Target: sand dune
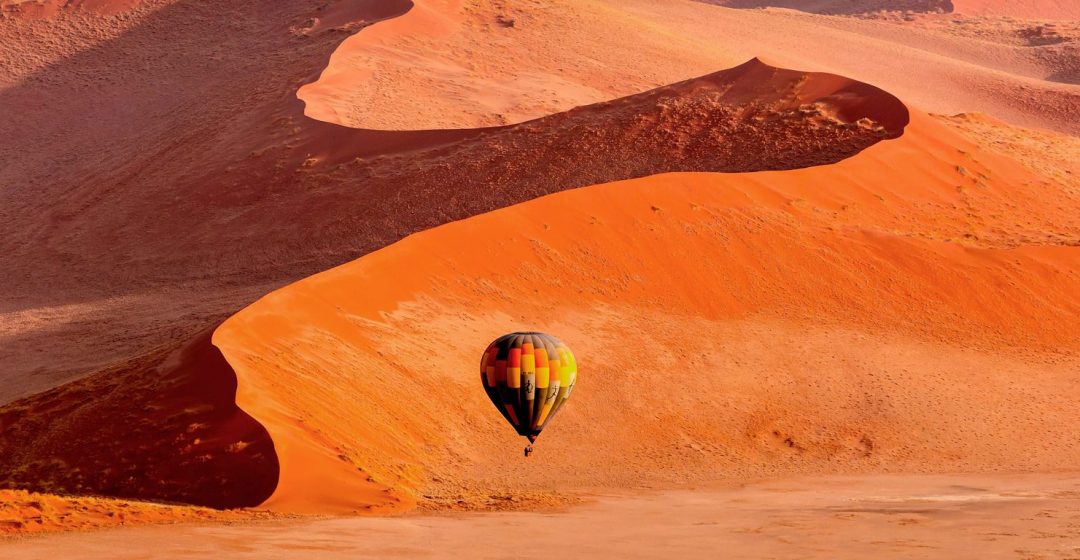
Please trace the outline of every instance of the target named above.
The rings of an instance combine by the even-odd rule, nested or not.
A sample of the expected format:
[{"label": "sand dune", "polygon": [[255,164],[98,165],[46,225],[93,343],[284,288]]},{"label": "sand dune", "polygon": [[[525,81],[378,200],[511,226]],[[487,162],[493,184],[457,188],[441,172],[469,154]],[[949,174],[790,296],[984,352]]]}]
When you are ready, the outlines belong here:
[{"label": "sand dune", "polygon": [[[373,165],[348,161],[337,172],[348,178],[367,167],[365,243],[374,250],[412,231],[563,189],[675,170],[744,171],[793,168],[838,161],[882,140],[900,135],[909,115],[901,102],[881,90],[836,76],[780,70],[754,60],[736,68],[642,94],[495,131],[477,131],[450,147],[437,145],[419,153],[417,160],[428,164],[399,170],[400,159],[377,160]],[[10,472],[7,485],[39,490],[74,492],[90,490],[107,495],[175,500],[215,506],[259,504],[277,477],[276,465],[258,428],[232,408],[231,372],[203,337],[190,342],[177,361],[159,366],[161,351],[82,381],[6,406],[3,434],[8,451],[0,461]],[[314,154],[315,170],[329,165],[343,153],[355,153],[372,134],[336,129],[331,143],[324,134],[328,126],[315,123],[306,133],[314,149],[335,150]],[[62,428],[41,432],[35,428],[55,414],[71,415],[74,408],[82,417],[103,419],[88,441],[80,440],[78,422],[61,436],[80,445],[57,449],[53,444]],[[153,432],[127,441],[118,432],[146,412],[123,404],[146,401],[156,415],[143,421]],[[349,492],[327,484],[327,494],[319,499],[306,498],[315,510],[338,498],[355,508],[360,487]],[[191,469],[193,460],[215,481],[190,488],[177,470]],[[124,465],[141,465],[143,475],[119,469],[86,481],[86,473],[101,473],[103,464],[119,457]],[[244,487],[224,490],[245,469],[256,469],[261,476],[246,476]],[[110,391],[114,398],[83,401],[81,394]],[[414,145],[430,140],[424,133],[401,136]],[[319,208],[324,202],[306,192],[307,208]],[[292,456],[288,443],[274,441],[278,454]],[[206,385],[213,376],[224,376],[223,385]],[[306,468],[313,476],[327,476],[325,469]],[[171,384],[157,378],[163,371],[175,377]],[[380,503],[379,494],[363,499],[363,504]],[[174,442],[200,441],[189,448]],[[279,483],[279,494],[291,486]]]},{"label": "sand dune", "polygon": [[[983,36],[967,36],[926,24],[812,15],[789,10],[736,10],[701,2],[604,1],[551,2],[542,10],[495,2],[424,0],[402,17],[383,22],[342,42],[318,81],[301,88],[299,95],[307,104],[305,113],[313,118],[360,128],[403,130],[489,126],[519,122],[701,75],[759,55],[780,66],[837,73],[881,87],[922,109],[937,112],[981,111],[1018,124],[1076,133],[1080,116],[1080,88],[1056,82],[1073,75],[1078,58],[1070,43],[1029,45],[1000,44]],[[1015,33],[1035,29],[1039,24],[1019,22]],[[663,65],[641,65],[640,60],[664,60]],[[470,54],[487,53],[481,60]]]},{"label": "sand dune", "polygon": [[[893,96],[847,79],[780,72],[754,62],[738,70],[713,74],[637,96],[500,130],[384,132],[351,129],[304,118],[296,101],[273,96],[246,118],[193,117],[189,134],[210,126],[234,142],[185,150],[173,143],[161,148],[176,157],[159,160],[142,154],[139,160],[113,169],[107,164],[132,143],[159,142],[149,129],[134,131],[103,102],[101,113],[77,118],[101,118],[100,127],[60,144],[75,151],[82,142],[102,142],[102,162],[90,156],[73,158],[70,166],[54,166],[23,144],[16,149],[27,156],[2,172],[13,178],[29,173],[27,188],[9,191],[6,249],[18,265],[9,284],[17,299],[10,304],[13,339],[0,350],[13,365],[5,393],[25,394],[73,376],[78,367],[89,367],[87,346],[98,359],[124,359],[149,340],[159,344],[218,321],[267,290],[383,246],[413,232],[558,190],[667,171],[745,171],[788,168],[836,161],[897,132],[902,106]],[[51,137],[42,130],[63,125],[57,114],[34,121],[33,114],[11,116],[31,138]],[[107,188],[58,180],[65,173],[79,176],[101,165]],[[76,326],[40,321],[40,316],[71,315],[80,312]],[[136,136],[121,143],[103,137],[111,129]],[[221,86],[229,77],[214,71],[208,83]],[[7,92],[12,98],[26,99],[34,90]],[[107,97],[136,94],[125,87]],[[47,376],[26,375],[47,367]],[[40,242],[22,243],[31,234]]]}]

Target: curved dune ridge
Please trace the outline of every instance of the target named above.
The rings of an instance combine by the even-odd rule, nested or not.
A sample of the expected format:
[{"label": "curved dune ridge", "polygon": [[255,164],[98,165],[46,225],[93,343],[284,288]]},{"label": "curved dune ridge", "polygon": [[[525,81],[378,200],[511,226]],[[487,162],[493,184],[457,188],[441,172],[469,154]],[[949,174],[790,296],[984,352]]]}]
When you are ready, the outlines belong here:
[{"label": "curved dune ridge", "polygon": [[[897,98],[865,84],[831,75],[780,70],[755,60],[734,69],[512,126],[494,129],[398,131],[358,130],[305,118],[299,102],[262,83],[284,85],[280,75],[199,76],[217,87],[252,80],[257,95],[200,90],[218,103],[182,125],[184,143],[170,139],[176,130],[153,132],[161,123],[134,128],[106,101],[73,118],[95,120],[93,129],[63,127],[53,112],[0,115],[21,122],[14,130],[55,147],[62,154],[48,157],[21,144],[14,153],[27,156],[0,170],[0,179],[28,187],[4,193],[9,199],[0,244],[14,265],[9,283],[18,326],[0,356],[12,365],[10,377],[0,378],[0,394],[27,394],[73,378],[80,369],[128,357],[212,321],[218,321],[266,291],[382,247],[412,233],[559,190],[668,171],[748,171],[791,168],[837,161],[898,132],[907,113]],[[338,31],[286,34],[274,55],[308,62]],[[176,15],[154,13],[154,28],[123,44],[132,50],[169,29],[159,18],[212,19],[184,5]],[[128,160],[109,130],[124,138],[122,150],[151,144],[161,151],[140,152]],[[15,102],[38,98],[35,88],[0,90]],[[121,90],[102,99],[155,99],[151,92]],[[260,39],[275,36],[258,26],[247,33]],[[78,319],[63,322],[43,320],[55,315]],[[89,153],[80,143],[101,147]],[[154,103],[144,110],[159,114]]]},{"label": "curved dune ridge", "polygon": [[[505,507],[505,496],[556,499],[546,493],[631,485],[663,485],[721,477],[871,470],[1016,470],[1065,468],[1079,457],[1066,432],[1079,418],[1059,389],[1077,381],[1075,327],[1080,308],[1075,242],[1028,244],[1010,222],[963,223],[970,204],[1030,205],[1033,213],[1047,210],[1010,186],[1032,184],[1030,173],[1016,163],[980,151],[917,112],[903,136],[833,165],[786,171],[727,175],[667,174],[568,191],[433,229],[268,295],[219,326],[212,337],[237,377],[236,404],[266,429],[281,474],[250,462],[230,471],[219,462],[225,442],[260,440],[221,433],[213,418],[203,423],[208,465],[221,475],[262,473],[275,481],[264,507],[291,512],[388,511],[420,503],[427,507]],[[520,444],[476,388],[475,349],[494,333],[526,326],[559,333],[583,356],[582,384],[569,411],[546,433],[528,469],[505,470]],[[18,418],[47,420],[58,399],[49,393],[16,405]],[[179,359],[178,375],[208,370],[199,360]],[[624,383],[658,373],[663,379],[631,390]],[[173,405],[187,411],[206,397],[194,395]],[[191,343],[199,355],[212,351],[205,338]],[[175,495],[170,498],[206,504],[205,497]],[[64,472],[87,472],[76,457]],[[68,442],[93,457],[74,432]],[[214,490],[241,503],[225,484]],[[76,491],[107,493],[84,482]],[[115,409],[97,409],[97,417],[117,416]],[[181,433],[190,419],[179,419],[171,427]],[[545,474],[573,470],[573,480]],[[134,450],[148,443],[129,437]]]}]

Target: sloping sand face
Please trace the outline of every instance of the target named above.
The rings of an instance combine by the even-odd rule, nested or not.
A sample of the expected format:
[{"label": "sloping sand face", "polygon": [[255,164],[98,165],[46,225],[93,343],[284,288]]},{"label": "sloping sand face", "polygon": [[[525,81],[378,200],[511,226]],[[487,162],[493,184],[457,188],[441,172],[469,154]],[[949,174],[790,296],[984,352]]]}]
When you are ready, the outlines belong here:
[{"label": "sloping sand face", "polygon": [[[1066,469],[1077,463],[1080,447],[1068,436],[1080,420],[1074,392],[1078,373],[1076,329],[1080,315],[1080,252],[1054,242],[1031,243],[1005,214],[980,210],[978,223],[961,218],[976,208],[1009,208],[1030,196],[1031,211],[1042,212],[1027,171],[1014,163],[978,151],[923,115],[915,114],[904,135],[837,164],[791,171],[726,175],[669,174],[560,193],[430,230],[266,296],[224,323],[213,336],[240,379],[236,402],[267,428],[279,453],[281,481],[266,506],[288,511],[335,511],[395,507],[414,501],[463,507],[497,507],[498,496],[528,490],[563,492],[769,474],[812,472]],[[513,467],[520,443],[477,389],[476,354],[494,335],[521,328],[556,332],[581,356],[580,384],[569,407],[540,440],[538,455]]]},{"label": "sloping sand face", "polygon": [[1071,20],[1080,19],[1080,4],[1067,0],[952,0],[957,12],[968,14],[1025,18],[1033,18]]}]

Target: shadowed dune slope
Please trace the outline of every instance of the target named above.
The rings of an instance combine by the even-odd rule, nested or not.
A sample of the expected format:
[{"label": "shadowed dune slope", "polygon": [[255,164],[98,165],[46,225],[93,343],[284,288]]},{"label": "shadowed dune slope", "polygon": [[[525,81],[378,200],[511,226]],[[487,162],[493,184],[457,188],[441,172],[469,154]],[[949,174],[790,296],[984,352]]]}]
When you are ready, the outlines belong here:
[{"label": "shadowed dune slope", "polygon": [[[212,338],[238,373],[237,403],[266,426],[279,452],[281,481],[266,505],[282,510],[327,511],[399,506],[412,501],[454,507],[495,507],[507,492],[666,485],[733,475],[752,476],[800,472],[1041,470],[1070,468],[1080,457],[1080,448],[1068,435],[1080,419],[1075,392],[1061,391],[1080,382],[1076,330],[1080,322],[1080,255],[1075,238],[1035,242],[1025,236],[1028,213],[1056,214],[1036,198],[1048,188],[1017,163],[980,151],[924,115],[915,114],[904,135],[832,165],[790,171],[735,174],[668,174],[563,192],[426,231],[354,261],[273,292],[227,320]],[[580,382],[569,407],[539,440],[538,453],[519,469],[521,439],[506,427],[478,387],[477,353],[495,334],[517,329],[538,329],[560,334],[580,357]],[[1033,207],[1013,207],[1028,196]]]},{"label": "shadowed dune slope", "polygon": [[208,330],[175,350],[164,349],[94,375],[0,408],[0,483],[1,487],[62,494],[90,494],[158,501],[191,503],[221,508],[259,505],[270,495],[277,483],[277,455],[265,429],[235,405],[236,378],[230,366],[211,343]]}]

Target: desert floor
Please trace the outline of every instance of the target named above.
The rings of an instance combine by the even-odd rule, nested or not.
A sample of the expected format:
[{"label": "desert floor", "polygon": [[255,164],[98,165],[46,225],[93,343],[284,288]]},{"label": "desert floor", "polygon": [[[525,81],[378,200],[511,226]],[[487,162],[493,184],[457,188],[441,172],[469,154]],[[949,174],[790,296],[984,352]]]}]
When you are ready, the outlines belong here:
[{"label": "desert floor", "polygon": [[248,524],[159,526],[24,538],[0,544],[3,558],[13,560],[59,557],[78,549],[80,559],[135,559],[151,557],[296,559],[307,558],[659,558],[873,558],[1003,558],[1060,559],[1080,557],[1080,474],[1042,475],[895,475],[800,478],[757,482],[734,486],[655,492],[643,488],[597,495],[594,501],[560,511],[430,514],[375,518],[292,519]]}]

